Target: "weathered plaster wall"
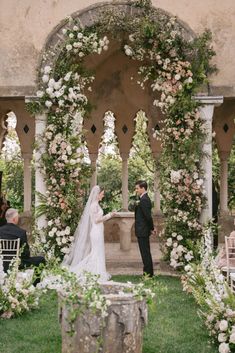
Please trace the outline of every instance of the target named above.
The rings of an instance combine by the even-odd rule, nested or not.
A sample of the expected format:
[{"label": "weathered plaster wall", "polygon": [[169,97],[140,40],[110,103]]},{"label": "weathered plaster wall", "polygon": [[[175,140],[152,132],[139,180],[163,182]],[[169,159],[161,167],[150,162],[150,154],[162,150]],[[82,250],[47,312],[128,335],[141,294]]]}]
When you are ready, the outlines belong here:
[{"label": "weathered plaster wall", "polygon": [[[0,0],[0,96],[9,95],[31,95],[35,90],[36,70],[41,52],[48,36],[55,26],[68,15],[94,4],[103,2],[98,0]],[[206,28],[212,29],[214,40],[214,47],[217,53],[215,61],[219,69],[219,73],[212,80],[213,89],[212,93],[224,94],[226,96],[235,96],[235,20],[235,4],[234,0],[197,0],[153,0],[154,5],[172,14],[177,16],[197,33],[202,32]]]}]

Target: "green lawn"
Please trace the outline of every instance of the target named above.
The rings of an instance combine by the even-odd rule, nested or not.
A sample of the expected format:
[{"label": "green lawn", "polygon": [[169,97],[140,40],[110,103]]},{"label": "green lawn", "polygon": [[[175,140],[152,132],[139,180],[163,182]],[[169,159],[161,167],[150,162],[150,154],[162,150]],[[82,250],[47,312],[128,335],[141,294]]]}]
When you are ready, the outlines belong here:
[{"label": "green lawn", "polygon": [[[166,290],[159,290],[157,301],[157,306],[152,308],[149,313],[149,323],[145,330],[143,353],[217,353],[218,349],[211,344],[206,330],[202,321],[197,314],[197,307],[192,297],[183,293],[179,279],[171,277],[159,276],[157,280],[161,286],[165,286]],[[0,320],[0,353],[60,353],[61,349],[61,343],[60,330],[57,319],[57,302],[55,293],[51,293],[43,297],[40,310],[34,311],[16,319],[6,320]],[[120,281],[124,281],[129,280],[135,282],[139,280],[139,276],[117,276],[113,279]]]}]

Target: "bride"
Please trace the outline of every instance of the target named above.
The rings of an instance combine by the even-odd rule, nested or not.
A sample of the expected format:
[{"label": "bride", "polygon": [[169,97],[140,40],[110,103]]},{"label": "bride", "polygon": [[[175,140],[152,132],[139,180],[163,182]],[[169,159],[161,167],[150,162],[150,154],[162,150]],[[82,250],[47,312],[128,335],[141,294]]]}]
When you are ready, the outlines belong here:
[{"label": "bride", "polygon": [[117,213],[112,212],[104,216],[103,211],[98,202],[104,198],[104,192],[98,185],[93,187],[90,194],[86,205],[75,233],[73,242],[68,255],[63,259],[63,264],[76,274],[78,278],[83,278],[83,271],[99,275],[99,281],[106,281],[110,279],[110,275],[106,271],[105,257],[104,240],[104,222],[114,216]]}]

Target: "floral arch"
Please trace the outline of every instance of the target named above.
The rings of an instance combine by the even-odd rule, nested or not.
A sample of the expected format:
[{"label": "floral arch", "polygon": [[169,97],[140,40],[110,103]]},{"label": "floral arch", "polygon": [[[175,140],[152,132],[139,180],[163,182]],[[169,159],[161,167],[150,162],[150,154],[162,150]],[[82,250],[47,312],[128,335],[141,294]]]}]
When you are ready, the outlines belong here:
[{"label": "floral arch", "polygon": [[152,7],[150,1],[142,1],[106,3],[97,5],[75,14],[57,27],[50,37],[45,48],[40,67],[38,101],[30,103],[28,107],[31,112],[46,115],[47,124],[43,137],[44,151],[41,162],[41,167],[47,186],[47,195],[41,195],[41,203],[38,209],[38,215],[47,214],[47,226],[40,238],[46,251],[50,250],[58,257],[66,253],[73,238],[73,232],[82,209],[83,181],[89,171],[83,162],[82,133],[83,118],[91,112],[92,104],[88,99],[95,77],[87,68],[91,55],[98,63],[100,53],[108,52],[113,40],[131,61],[137,63],[140,86],[149,92],[153,104],[164,116],[161,122],[161,131],[154,131],[154,136],[161,141],[162,149],[161,190],[164,201],[163,210],[165,218],[165,230],[162,236],[166,241],[164,246],[173,266],[178,268],[197,256],[196,245],[204,229],[199,220],[200,214],[206,201],[203,188],[203,174],[200,163],[202,156],[201,146],[205,136],[205,126],[198,109],[199,103],[192,98],[207,81],[208,76],[214,69],[209,62],[214,53],[210,46],[210,33],[206,32],[196,38],[188,28],[175,18]]}]

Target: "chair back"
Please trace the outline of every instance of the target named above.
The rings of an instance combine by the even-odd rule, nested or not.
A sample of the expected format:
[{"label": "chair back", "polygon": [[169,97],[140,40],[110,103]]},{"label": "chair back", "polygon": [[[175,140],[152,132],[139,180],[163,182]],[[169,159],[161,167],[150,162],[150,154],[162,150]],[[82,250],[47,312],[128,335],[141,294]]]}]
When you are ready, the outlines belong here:
[{"label": "chair back", "polygon": [[235,267],[235,237],[229,237],[225,236],[225,245],[226,255],[226,259],[228,270]]},{"label": "chair back", "polygon": [[0,255],[2,256],[3,260],[3,265],[6,270],[12,260],[12,259],[19,256],[20,246],[20,238],[16,238],[18,239],[0,239]]}]

